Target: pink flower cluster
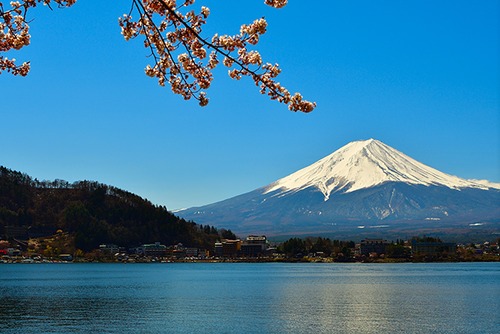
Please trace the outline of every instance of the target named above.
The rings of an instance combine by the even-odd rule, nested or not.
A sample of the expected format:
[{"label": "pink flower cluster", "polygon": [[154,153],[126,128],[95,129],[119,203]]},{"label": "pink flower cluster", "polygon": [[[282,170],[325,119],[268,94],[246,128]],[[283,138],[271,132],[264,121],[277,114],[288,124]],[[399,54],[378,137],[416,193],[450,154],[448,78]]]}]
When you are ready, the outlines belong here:
[{"label": "pink flower cluster", "polygon": [[277,8],[281,8],[287,5],[288,1],[289,0],[265,0],[265,4],[266,4],[273,7]]},{"label": "pink flower cluster", "polygon": [[[16,58],[10,59],[2,55],[1,53],[12,50],[19,50],[25,46],[29,45],[31,37],[29,33],[29,25],[27,24],[26,17],[28,9],[37,6],[37,4],[42,4],[50,7],[52,0],[25,0],[23,1],[11,1],[8,8],[5,8],[4,3],[0,1],[0,74],[5,71],[10,72],[14,75],[26,76],[30,69],[30,62],[25,62],[20,65],[16,65]],[[68,7],[74,4],[77,0],[54,0],[53,2],[63,7]]]},{"label": "pink flower cluster", "polygon": [[[267,21],[262,18],[241,26],[239,35],[214,35],[210,40],[201,36],[203,26],[210,14],[209,8],[203,6],[198,13],[189,8],[196,0],[188,0],[178,3],[174,0],[133,0],[133,9],[118,20],[125,40],[143,35],[145,47],[149,48],[154,62],[146,66],[145,71],[148,76],[157,78],[159,85],[164,86],[168,83],[174,93],[182,95],[187,100],[195,97],[203,107],[209,103],[205,90],[209,88],[213,80],[212,71],[222,60],[223,65],[229,68],[228,74],[232,78],[238,80],[245,76],[251,77],[262,93],[267,95],[272,99],[287,104],[291,111],[311,112],[317,104],[302,99],[299,93],[293,95],[275,79],[281,71],[277,64],[265,63],[257,50],[249,50],[249,45],[256,45],[267,29]],[[279,8],[285,6],[288,1],[266,1],[266,4]],[[138,16],[135,20],[131,17],[135,12]]]},{"label": "pink flower cluster", "polygon": [[[127,41],[140,36],[144,36],[144,46],[149,49],[153,60],[145,69],[146,75],[156,78],[161,86],[169,85],[174,93],[182,95],[185,100],[196,98],[202,107],[209,103],[205,92],[211,85],[213,78],[212,72],[220,62],[228,68],[228,73],[231,78],[238,80],[245,76],[251,77],[262,94],[268,95],[271,99],[287,104],[290,110],[295,111],[310,112],[316,107],[315,103],[304,100],[299,93],[292,94],[275,79],[281,71],[278,64],[265,63],[259,51],[249,49],[258,43],[262,35],[266,33],[267,23],[264,18],[258,19],[251,23],[242,25],[238,35],[215,35],[210,39],[202,37],[203,26],[210,14],[210,9],[204,6],[197,12],[191,9],[196,0],[131,0],[132,7],[129,13],[118,19],[122,34]],[[25,0],[11,1],[7,9],[0,0],[0,74],[4,71],[23,76],[27,75],[30,69],[30,63],[26,62],[16,66],[16,60],[8,58],[2,54],[11,50],[18,50],[30,44],[29,26],[26,19],[28,10],[40,4],[50,6],[54,3],[61,7],[71,7],[77,0]],[[264,0],[267,5],[277,8],[285,7],[287,0]],[[138,15],[134,20],[131,14]]]}]

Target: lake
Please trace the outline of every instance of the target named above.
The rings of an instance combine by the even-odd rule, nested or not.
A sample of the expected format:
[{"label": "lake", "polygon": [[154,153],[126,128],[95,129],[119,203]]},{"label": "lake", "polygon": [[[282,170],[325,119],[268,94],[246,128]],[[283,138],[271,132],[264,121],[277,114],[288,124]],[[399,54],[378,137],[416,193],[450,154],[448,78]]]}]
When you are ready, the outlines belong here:
[{"label": "lake", "polygon": [[359,264],[317,263],[292,264],[288,263],[168,263],[161,264],[0,264],[0,333],[303,333],[497,333],[500,326],[500,263]]}]

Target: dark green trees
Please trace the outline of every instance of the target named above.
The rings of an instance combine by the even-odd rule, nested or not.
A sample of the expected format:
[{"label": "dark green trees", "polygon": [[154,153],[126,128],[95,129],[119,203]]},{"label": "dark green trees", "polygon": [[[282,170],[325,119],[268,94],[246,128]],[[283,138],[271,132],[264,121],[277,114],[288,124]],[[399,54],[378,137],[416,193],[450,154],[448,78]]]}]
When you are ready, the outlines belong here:
[{"label": "dark green trees", "polygon": [[[0,166],[0,236],[9,237],[5,232],[24,229],[28,232],[27,237],[34,237],[51,235],[60,229],[75,236],[75,247],[86,251],[96,248],[102,243],[112,243],[126,247],[158,241],[168,245],[180,242],[188,246],[207,248],[211,248],[216,239],[220,238],[218,230],[210,226],[201,227],[193,222],[189,222],[170,213],[165,206],[157,206],[138,196],[117,188],[92,181],[79,181],[71,184],[63,180],[47,181],[39,181],[21,173]],[[221,230],[226,238],[236,238],[231,231]]]}]

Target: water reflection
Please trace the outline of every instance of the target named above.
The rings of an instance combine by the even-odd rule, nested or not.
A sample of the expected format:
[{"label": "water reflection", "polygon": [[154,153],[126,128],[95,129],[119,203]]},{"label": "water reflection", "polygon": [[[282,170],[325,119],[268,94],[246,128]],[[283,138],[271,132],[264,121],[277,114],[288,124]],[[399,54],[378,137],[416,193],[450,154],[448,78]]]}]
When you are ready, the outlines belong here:
[{"label": "water reflection", "polygon": [[498,276],[500,269],[492,264],[483,268],[468,264],[461,266],[398,265],[278,264],[178,264],[172,265],[72,265],[60,267],[55,266],[17,265],[0,267],[0,333],[34,332],[51,333],[92,332],[101,333],[233,333],[237,332],[284,333],[330,333],[334,331],[343,333],[406,332],[419,333],[494,332],[499,326]]},{"label": "water reflection", "polygon": [[123,298],[111,298],[107,297],[97,298],[65,297],[52,296],[48,298],[4,298],[0,307],[0,328],[14,331],[25,332],[21,329],[31,328],[41,332],[81,332],[84,328],[92,332],[118,332],[118,329],[130,329],[145,328],[151,318],[156,317],[160,312],[162,316],[169,311],[169,304],[160,300],[151,300]]},{"label": "water reflection", "polygon": [[[477,290],[470,287],[481,283],[477,276],[464,277],[463,272],[435,271],[427,272],[430,268],[424,268],[424,275],[419,267],[407,271],[402,268],[394,268],[376,265],[376,268],[368,266],[357,267],[355,271],[351,273],[353,266],[347,269],[348,275],[345,270],[330,270],[324,278],[317,278],[315,274],[301,276],[305,280],[298,284],[292,281],[282,285],[279,292],[281,297],[280,305],[285,311],[279,315],[287,331],[303,333],[307,332],[328,333],[335,331],[343,333],[378,333],[382,332],[445,333],[468,332],[478,329],[474,319],[481,318],[481,314],[492,319],[497,319],[493,311],[480,311],[464,301],[476,303],[479,297]],[[484,319],[481,325],[494,332],[499,323],[498,319],[489,322]],[[498,292],[492,279],[482,286],[498,297]],[[499,305],[487,291],[481,291],[482,299]]]}]

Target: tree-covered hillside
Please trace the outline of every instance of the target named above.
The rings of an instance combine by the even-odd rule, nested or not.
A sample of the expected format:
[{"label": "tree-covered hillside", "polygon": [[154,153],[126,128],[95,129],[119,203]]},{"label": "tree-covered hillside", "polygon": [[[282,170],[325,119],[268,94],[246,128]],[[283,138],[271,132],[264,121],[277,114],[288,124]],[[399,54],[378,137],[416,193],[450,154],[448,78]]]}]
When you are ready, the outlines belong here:
[{"label": "tree-covered hillside", "polygon": [[84,250],[89,250],[97,247],[102,243],[113,243],[127,247],[157,241],[168,245],[180,242],[187,246],[211,247],[220,234],[233,234],[222,229],[218,231],[215,227],[198,225],[175,216],[163,206],[157,206],[146,200],[129,192],[93,181],[82,181],[71,183],[62,180],[40,181],[22,173],[0,166],[0,236],[13,237],[40,237],[54,234],[59,229],[74,235],[75,247]]}]

